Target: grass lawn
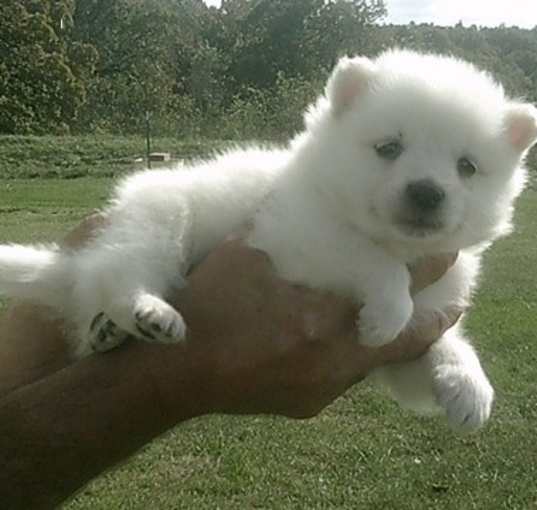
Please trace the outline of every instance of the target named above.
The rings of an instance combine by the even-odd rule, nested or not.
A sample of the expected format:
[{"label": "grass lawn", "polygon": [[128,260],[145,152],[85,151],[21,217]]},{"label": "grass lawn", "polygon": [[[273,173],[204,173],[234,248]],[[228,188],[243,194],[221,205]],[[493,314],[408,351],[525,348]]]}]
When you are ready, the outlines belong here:
[{"label": "grass lawn", "polygon": [[[68,510],[163,509],[451,509],[537,509],[537,349],[534,344],[537,330],[537,192],[530,190],[524,194],[518,205],[516,234],[498,243],[487,255],[481,288],[466,322],[498,393],[497,403],[490,424],[480,433],[464,437],[453,435],[441,421],[418,418],[402,411],[373,388],[362,385],[353,389],[315,419],[299,422],[273,417],[238,418],[223,416],[206,417],[182,425],[150,445],[124,465],[94,481],[66,506]],[[43,241],[57,239],[81,218],[102,203],[113,180],[88,172],[86,177],[74,179],[0,179],[0,241]]]},{"label": "grass lawn", "polygon": [[[140,137],[80,136],[55,137],[51,136],[18,136],[0,136],[0,178],[76,178],[88,176],[110,177],[123,173],[131,168],[134,160],[143,158],[146,148],[144,139]],[[202,156],[226,146],[230,142],[210,141],[192,141],[169,138],[158,138],[152,141],[152,152],[170,152],[174,157],[189,158]]]}]

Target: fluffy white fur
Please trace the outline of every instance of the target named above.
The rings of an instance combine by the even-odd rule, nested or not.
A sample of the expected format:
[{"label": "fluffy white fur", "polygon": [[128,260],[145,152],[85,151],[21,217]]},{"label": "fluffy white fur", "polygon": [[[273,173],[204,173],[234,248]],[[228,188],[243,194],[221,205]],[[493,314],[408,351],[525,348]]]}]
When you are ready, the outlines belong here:
[{"label": "fluffy white fur", "polygon": [[[534,107],[509,99],[489,75],[458,59],[393,50],[374,59],[344,58],[337,65],[322,96],[306,113],[306,129],[283,150],[256,148],[232,151],[215,159],[188,167],[133,174],[117,186],[114,198],[106,210],[107,226],[83,250],[70,252],[51,247],[0,246],[0,291],[4,294],[39,300],[57,307],[74,326],[80,355],[109,348],[122,341],[128,333],[149,341],[174,342],[184,338],[185,326],[180,315],[165,302],[166,291],[185,282],[177,280],[228,234],[252,219],[253,227],[247,242],[269,253],[279,273],[287,279],[340,293],[365,304],[360,315],[360,340],[376,346],[392,341],[414,315],[440,311],[450,305],[466,306],[477,277],[481,252],[496,238],[509,232],[514,199],[525,186],[524,155],[537,137],[537,115]],[[420,411],[443,410],[452,426],[473,429],[483,424],[490,414],[494,393],[473,350],[458,326],[449,331],[418,361],[380,370],[376,374],[404,406]],[[460,251],[457,262],[440,281],[411,298],[407,265],[426,255]],[[477,167],[474,176],[457,169],[462,157]],[[387,157],[380,152],[391,142],[397,154]]]}]

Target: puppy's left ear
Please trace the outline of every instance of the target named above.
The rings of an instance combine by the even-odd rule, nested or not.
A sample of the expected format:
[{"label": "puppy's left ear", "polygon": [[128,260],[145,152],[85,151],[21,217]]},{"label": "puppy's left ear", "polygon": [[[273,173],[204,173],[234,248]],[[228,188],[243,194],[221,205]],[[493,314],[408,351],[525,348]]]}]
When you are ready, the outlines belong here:
[{"label": "puppy's left ear", "polygon": [[331,106],[332,112],[337,116],[347,109],[354,100],[361,94],[365,92],[375,71],[375,67],[373,62],[367,58],[363,57],[344,57],[340,59],[330,77],[326,89],[326,94]]},{"label": "puppy's left ear", "polygon": [[537,108],[528,103],[520,103],[511,105],[506,113],[504,121],[505,131],[511,145],[518,151],[523,152],[530,148],[537,140]]}]

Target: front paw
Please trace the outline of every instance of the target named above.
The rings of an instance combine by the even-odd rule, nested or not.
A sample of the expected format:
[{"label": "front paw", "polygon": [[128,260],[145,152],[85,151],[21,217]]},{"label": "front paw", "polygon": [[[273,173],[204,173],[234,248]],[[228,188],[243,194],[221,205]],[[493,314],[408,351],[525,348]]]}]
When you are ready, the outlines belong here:
[{"label": "front paw", "polygon": [[371,302],[367,304],[360,310],[359,319],[359,341],[364,345],[375,347],[381,346],[393,341],[409,322],[413,312],[413,302],[409,295],[397,300],[386,301],[379,305]]},{"label": "front paw", "polygon": [[186,336],[186,326],[182,317],[174,308],[160,298],[149,294],[145,294],[137,298],[134,313],[135,327],[140,338],[148,342],[165,343],[176,343],[184,341]]},{"label": "front paw", "polygon": [[474,431],[483,426],[490,416],[494,397],[494,391],[483,372],[462,365],[452,364],[445,364],[437,367],[433,374],[433,389],[437,402],[445,411],[449,425],[454,429],[466,432]]}]

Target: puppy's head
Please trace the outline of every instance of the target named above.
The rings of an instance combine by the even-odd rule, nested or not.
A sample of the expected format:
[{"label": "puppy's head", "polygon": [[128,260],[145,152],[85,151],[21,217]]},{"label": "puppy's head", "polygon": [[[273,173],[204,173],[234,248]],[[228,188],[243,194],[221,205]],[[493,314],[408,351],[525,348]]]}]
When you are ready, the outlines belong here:
[{"label": "puppy's head", "polygon": [[325,94],[306,116],[306,123],[316,151],[317,171],[315,178],[333,207],[350,223],[378,239],[415,245],[422,250],[457,249],[490,240],[509,231],[513,200],[521,191],[525,183],[524,155],[537,139],[537,111],[533,106],[507,99],[502,88],[486,73],[465,62],[452,58],[392,50],[373,61],[365,58],[341,59],[328,82]]}]

